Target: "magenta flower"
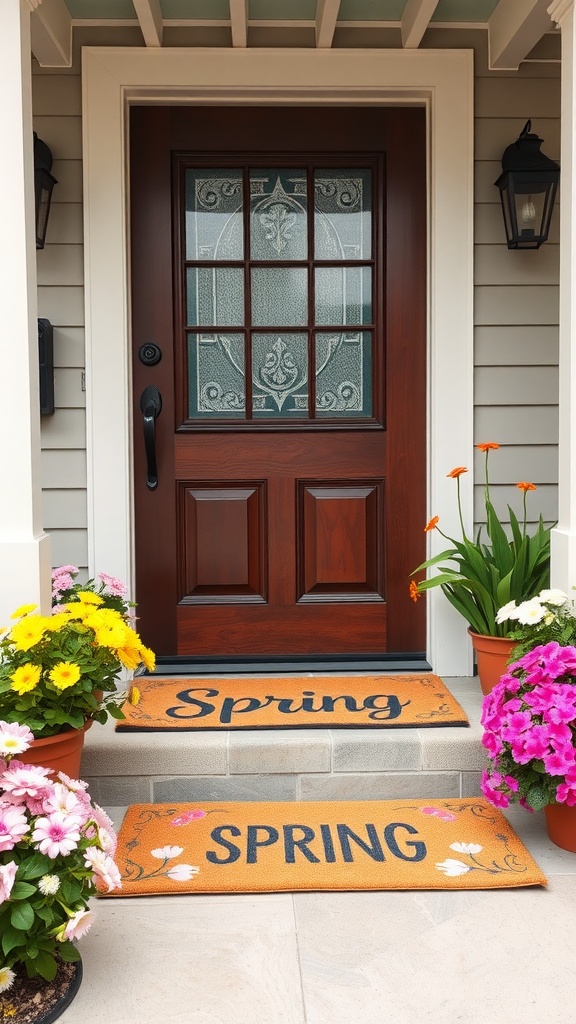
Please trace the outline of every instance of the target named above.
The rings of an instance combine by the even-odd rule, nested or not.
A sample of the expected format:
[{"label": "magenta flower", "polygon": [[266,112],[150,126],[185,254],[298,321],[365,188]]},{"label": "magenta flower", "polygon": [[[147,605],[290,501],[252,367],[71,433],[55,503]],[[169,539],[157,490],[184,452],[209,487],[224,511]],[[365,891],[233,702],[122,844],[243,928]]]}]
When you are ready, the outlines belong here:
[{"label": "magenta flower", "polygon": [[31,838],[37,849],[43,854],[53,859],[61,855],[67,855],[77,848],[78,842],[80,841],[79,820],[60,811],[52,813],[49,817],[38,818]]},{"label": "magenta flower", "polygon": [[556,752],[543,757],[546,772],[550,775],[566,775],[576,764],[575,752],[573,748],[566,748],[562,751]]},{"label": "magenta flower", "polygon": [[185,812],[171,820],[170,824],[174,826],[183,826],[193,821],[202,819],[206,816],[207,812],[199,808],[198,808]]}]

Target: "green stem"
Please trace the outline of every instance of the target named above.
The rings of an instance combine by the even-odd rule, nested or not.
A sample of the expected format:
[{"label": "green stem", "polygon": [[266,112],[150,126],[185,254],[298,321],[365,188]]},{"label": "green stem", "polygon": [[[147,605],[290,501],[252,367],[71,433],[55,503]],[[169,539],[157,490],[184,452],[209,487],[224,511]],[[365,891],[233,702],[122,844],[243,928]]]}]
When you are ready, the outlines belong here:
[{"label": "green stem", "polygon": [[459,516],[462,533],[463,537],[466,541],[468,540],[464,526],[461,504],[460,483],[460,475],[457,478],[457,488],[458,510]]}]

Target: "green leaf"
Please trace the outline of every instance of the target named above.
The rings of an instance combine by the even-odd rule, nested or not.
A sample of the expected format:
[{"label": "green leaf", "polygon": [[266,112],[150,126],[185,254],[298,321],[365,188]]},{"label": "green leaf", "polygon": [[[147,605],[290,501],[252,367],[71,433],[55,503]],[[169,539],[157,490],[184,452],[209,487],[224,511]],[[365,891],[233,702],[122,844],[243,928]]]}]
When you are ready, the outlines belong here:
[{"label": "green leaf", "polygon": [[75,946],[69,940],[59,944],[58,952],[61,959],[70,963],[78,962],[81,958],[80,954]]},{"label": "green leaf", "polygon": [[10,894],[10,899],[16,901],[26,899],[37,892],[37,887],[21,881],[16,881],[14,884]]},{"label": "green leaf", "polygon": [[25,946],[28,940],[28,936],[23,932],[14,928],[10,925],[3,931],[1,940],[3,953],[6,955],[13,949],[21,946]]},{"label": "green leaf", "polygon": [[11,913],[11,923],[13,927],[22,931],[27,931],[32,928],[34,921],[34,909],[27,903],[15,905]]},{"label": "green leaf", "polygon": [[39,877],[50,872],[53,863],[51,859],[39,853],[35,853],[18,869],[18,878],[25,879],[31,879]]},{"label": "green leaf", "polygon": [[52,981],[57,973],[57,963],[55,958],[51,954],[41,950],[38,954],[34,961],[35,972],[48,981]]}]

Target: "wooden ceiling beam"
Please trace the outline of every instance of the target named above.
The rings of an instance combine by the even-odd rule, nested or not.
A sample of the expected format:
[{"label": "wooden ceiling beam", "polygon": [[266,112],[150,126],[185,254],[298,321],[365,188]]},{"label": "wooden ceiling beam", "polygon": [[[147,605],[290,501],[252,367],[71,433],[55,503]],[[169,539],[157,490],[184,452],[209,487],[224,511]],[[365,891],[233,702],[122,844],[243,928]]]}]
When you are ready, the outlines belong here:
[{"label": "wooden ceiling beam", "polygon": [[134,7],[136,12],[146,47],[161,47],[163,35],[163,22],[160,4],[160,0],[133,0]]},{"label": "wooden ceiling beam", "polygon": [[230,16],[233,47],[246,48],[247,46],[248,4],[248,0],[229,0],[230,10]]},{"label": "wooden ceiling beam", "polygon": [[439,0],[407,0],[401,20],[401,28],[402,44],[404,48],[417,48],[420,43],[438,4]]},{"label": "wooden ceiling beam", "polygon": [[489,57],[489,67],[493,70],[517,70],[520,64],[545,33],[554,26],[547,9],[550,5],[550,0],[501,0],[488,21]]},{"label": "wooden ceiling beam", "polygon": [[64,0],[44,0],[43,4],[30,4],[33,8],[30,19],[32,53],[40,65],[44,67],[70,67],[72,62],[72,20]]},{"label": "wooden ceiling beam", "polygon": [[332,44],[338,16],[341,0],[318,0],[315,27],[316,48],[330,48]]}]

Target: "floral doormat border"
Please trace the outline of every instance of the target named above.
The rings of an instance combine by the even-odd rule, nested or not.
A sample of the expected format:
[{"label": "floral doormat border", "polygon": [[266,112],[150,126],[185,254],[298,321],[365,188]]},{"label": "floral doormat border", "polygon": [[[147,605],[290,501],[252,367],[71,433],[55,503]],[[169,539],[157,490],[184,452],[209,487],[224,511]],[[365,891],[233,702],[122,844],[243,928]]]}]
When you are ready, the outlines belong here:
[{"label": "floral doormat border", "polygon": [[547,885],[547,880],[502,813],[480,797],[476,799],[319,802],[204,802],[197,804],[140,804],[129,806],[120,833],[115,859],[122,875],[122,889],[111,892],[110,897],[161,894],[333,890],[485,889]]},{"label": "floral doormat border", "polygon": [[470,724],[466,714],[440,678],[432,673],[411,675],[332,676],[195,679],[139,677],[131,695],[138,703],[127,702],[122,710],[126,717],[115,725],[118,730],[178,730],[341,727],[420,727]]}]

